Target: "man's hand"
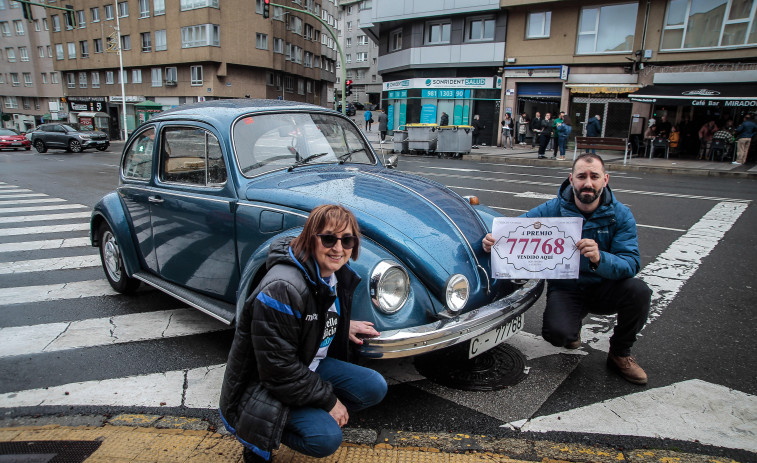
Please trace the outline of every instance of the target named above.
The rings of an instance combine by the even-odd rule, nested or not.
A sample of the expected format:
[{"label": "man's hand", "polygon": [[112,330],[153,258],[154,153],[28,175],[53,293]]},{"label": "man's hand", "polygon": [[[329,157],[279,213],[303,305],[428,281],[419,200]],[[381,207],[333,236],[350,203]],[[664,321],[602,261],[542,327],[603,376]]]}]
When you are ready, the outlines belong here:
[{"label": "man's hand", "polygon": [[490,253],[492,247],[495,243],[494,237],[491,233],[487,233],[485,237],[483,238],[482,243],[483,250],[488,253]]},{"label": "man's hand", "polygon": [[365,321],[350,321],[349,340],[359,345],[363,344],[361,337],[376,337],[380,335],[378,331],[373,328],[373,323]]},{"label": "man's hand", "polygon": [[590,260],[592,263],[597,264],[600,262],[601,254],[598,245],[594,240],[590,239],[580,239],[576,245],[581,254]]},{"label": "man's hand", "polygon": [[333,417],[339,426],[342,427],[346,425],[349,419],[348,411],[344,405],[337,398],[337,401],[333,408],[329,411],[329,415]]}]

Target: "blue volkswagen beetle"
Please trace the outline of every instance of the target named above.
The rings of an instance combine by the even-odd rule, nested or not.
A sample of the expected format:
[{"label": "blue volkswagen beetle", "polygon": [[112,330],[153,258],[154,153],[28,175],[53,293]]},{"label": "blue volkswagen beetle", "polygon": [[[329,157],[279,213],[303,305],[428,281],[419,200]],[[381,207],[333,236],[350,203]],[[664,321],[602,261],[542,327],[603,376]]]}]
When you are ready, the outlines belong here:
[{"label": "blue volkswagen beetle", "polygon": [[116,292],[129,293],[145,282],[230,325],[263,274],[269,244],[280,235],[298,235],[311,209],[323,203],[339,203],[353,210],[362,231],[360,259],[350,264],[362,278],[353,303],[353,318],[373,322],[382,335],[364,342],[360,354],[373,358],[393,358],[414,355],[468,342],[471,357],[499,343],[522,328],[524,314],[544,290],[542,280],[511,281],[491,279],[489,255],[481,250],[481,241],[497,213],[486,207],[476,205],[434,181],[396,171],[396,156],[383,164],[353,121],[332,110],[291,101],[249,100],[224,100],[184,106],[161,113],[139,127],[127,141],[121,158],[119,187],[96,203],[91,217],[91,242],[99,248],[105,275]]}]

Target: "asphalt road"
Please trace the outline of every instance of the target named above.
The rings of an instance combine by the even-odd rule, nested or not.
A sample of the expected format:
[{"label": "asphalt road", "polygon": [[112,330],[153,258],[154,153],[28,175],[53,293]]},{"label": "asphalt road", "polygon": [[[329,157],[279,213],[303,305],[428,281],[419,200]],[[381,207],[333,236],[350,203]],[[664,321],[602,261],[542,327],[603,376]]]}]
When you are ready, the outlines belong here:
[{"label": "asphalt road", "polygon": [[[757,183],[753,180],[711,178],[611,172],[610,184],[620,200],[630,206],[638,222],[644,279],[658,286],[653,315],[633,351],[651,378],[647,387],[635,386],[608,372],[604,365],[611,320],[587,318],[583,349],[571,352],[545,348],[539,337],[543,299],[527,314],[525,331],[510,343],[524,354],[529,373],[523,382],[498,392],[466,392],[445,388],[419,376],[411,361],[389,361],[379,367],[392,384],[388,398],[378,407],[354,416],[350,426],[379,430],[446,431],[493,435],[516,435],[529,432],[586,442],[628,443],[709,451],[743,461],[757,461],[755,447],[757,346],[751,341],[756,326],[754,267],[757,257],[755,238]],[[64,153],[0,152],[0,247],[0,276],[0,338],[8,335],[8,328],[24,329],[79,320],[104,320],[116,325],[123,317],[183,310],[185,305],[156,291],[144,290],[132,297],[109,295],[106,290],[51,301],[34,295],[57,283],[85,290],[105,281],[95,249],[79,246],[19,251],[12,246],[34,240],[53,240],[87,236],[86,227],[77,231],[39,231],[3,236],[4,229],[87,222],[85,217],[53,217],[71,210],[2,211],[20,205],[4,203],[2,190],[13,186],[66,201],[65,205],[82,205],[75,211],[86,213],[101,196],[116,186],[120,143],[105,152]],[[168,336],[138,336],[51,351],[4,354],[0,346],[0,407],[6,415],[144,412],[172,413],[215,419],[214,403],[190,400],[193,371],[211,375],[225,362],[232,331],[203,319],[203,330]],[[473,194],[505,215],[517,215],[552,197],[568,173],[568,167],[509,166],[468,161],[403,156],[398,169],[429,177],[464,195]],[[179,380],[184,392],[181,401],[161,397],[160,385],[178,371],[185,372]],[[70,396],[86,387],[93,401],[74,405],[52,395]],[[87,261],[55,267],[51,260],[41,261],[39,268],[25,262],[60,258],[81,258]],[[686,431],[685,422],[696,422],[698,413],[712,426]],[[102,389],[109,389],[110,397],[94,400]],[[640,415],[630,419],[624,403]],[[132,389],[117,389],[124,381],[134,385]],[[616,423],[605,412],[624,417]],[[2,297],[19,292],[19,300]],[[746,423],[732,420],[740,412]],[[18,219],[39,214],[39,218]]]}]

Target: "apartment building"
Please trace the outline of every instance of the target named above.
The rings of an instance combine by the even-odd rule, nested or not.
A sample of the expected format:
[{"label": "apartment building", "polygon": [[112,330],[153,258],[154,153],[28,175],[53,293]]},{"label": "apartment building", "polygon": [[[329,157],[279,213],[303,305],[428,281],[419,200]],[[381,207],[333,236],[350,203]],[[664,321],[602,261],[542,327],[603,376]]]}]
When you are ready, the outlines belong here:
[{"label": "apartment building", "polygon": [[383,79],[382,106],[386,108],[391,131],[412,122],[439,123],[442,112],[448,113],[451,125],[468,125],[477,113],[485,127],[480,138],[482,144],[495,144],[498,132],[501,98],[500,81],[497,72],[503,65],[508,25],[508,12],[500,7],[499,0],[442,0],[438,2],[423,0],[381,0],[373,2],[372,8],[362,15],[360,27],[378,44],[378,71]]},{"label": "apartment building", "polygon": [[[63,80],[69,120],[76,121],[80,111],[96,111],[108,116],[110,137],[119,139],[125,122],[128,132],[147,119],[151,113],[186,103],[225,98],[275,98],[327,105],[328,89],[335,82],[336,44],[319,21],[308,15],[279,7],[271,7],[269,20],[263,17],[264,0],[113,0],[77,0],[72,2],[76,11],[74,25],[67,20],[65,14],[49,10],[50,38],[54,53],[54,65]],[[286,5],[310,12],[332,25],[336,26],[336,7],[333,0],[291,0]],[[61,4],[55,0],[46,0],[51,4]]]},{"label": "apartment building", "polygon": [[25,132],[30,130],[40,123],[58,117],[63,90],[59,74],[54,69],[51,43],[49,37],[49,24],[43,7],[31,6],[33,21],[23,18],[21,5],[16,1],[0,0],[0,115],[0,126]]},{"label": "apartment building", "polygon": [[629,136],[638,140],[651,117],[659,122],[664,115],[668,122],[686,128],[689,142],[698,143],[696,132],[702,124],[711,119],[722,125],[730,119],[738,124],[746,112],[757,110],[757,3],[752,0],[705,0],[569,1],[501,0],[501,6],[508,11],[507,48],[503,67],[502,112],[511,111],[515,114],[565,110],[574,122],[573,135],[582,133],[586,119],[596,114],[602,116],[604,136]]},{"label": "apartment building", "polygon": [[[371,11],[374,0],[340,0],[339,5],[339,19],[338,23],[340,43],[345,55],[345,63],[338,62],[338,67],[344,65],[347,80],[352,80],[352,95],[347,98],[348,101],[366,103],[376,106],[380,105],[380,100],[382,88],[382,80],[378,72],[378,46],[361,28],[361,16],[366,17],[367,12]],[[337,75],[337,83],[340,84],[340,75]],[[338,84],[336,89],[341,88]]]}]

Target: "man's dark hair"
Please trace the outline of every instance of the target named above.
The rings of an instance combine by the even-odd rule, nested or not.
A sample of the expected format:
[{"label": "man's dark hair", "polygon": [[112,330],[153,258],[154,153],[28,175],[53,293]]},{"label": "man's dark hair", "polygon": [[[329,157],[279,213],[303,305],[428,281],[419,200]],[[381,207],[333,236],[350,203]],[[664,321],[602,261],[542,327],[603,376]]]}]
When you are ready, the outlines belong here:
[{"label": "man's dark hair", "polygon": [[604,172],[605,170],[605,165],[601,157],[594,153],[582,153],[577,157],[573,163],[572,167],[572,171],[574,170],[576,163],[582,160],[590,162],[597,160],[601,165]]}]

